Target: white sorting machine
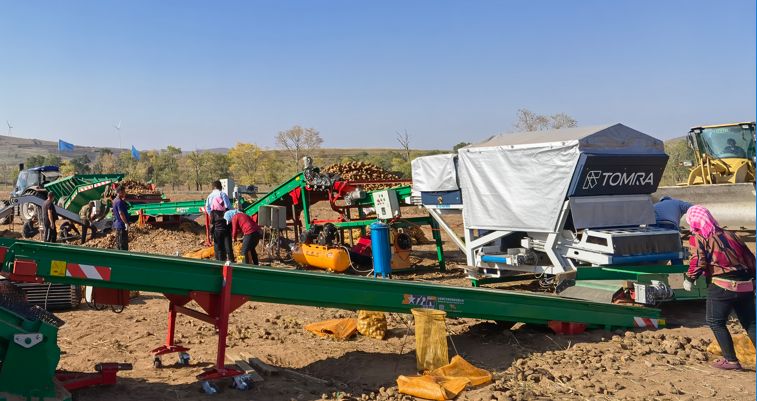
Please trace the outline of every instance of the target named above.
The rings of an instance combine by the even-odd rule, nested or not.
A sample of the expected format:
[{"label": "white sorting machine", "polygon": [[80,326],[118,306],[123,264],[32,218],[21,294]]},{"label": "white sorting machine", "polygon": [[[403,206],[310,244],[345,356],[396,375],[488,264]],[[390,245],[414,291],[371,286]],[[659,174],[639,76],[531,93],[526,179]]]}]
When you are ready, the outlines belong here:
[{"label": "white sorting machine", "polygon": [[[621,124],[496,135],[483,142],[460,149],[458,153],[417,158],[412,163],[414,199],[424,207],[466,255],[467,263],[478,277],[497,278],[508,272],[524,272],[558,274],[575,271],[579,266],[629,265],[682,259],[685,255],[678,232],[655,227],[654,209],[650,195],[656,190],[667,161],[662,141]],[[462,237],[451,228],[447,216],[451,214],[462,214],[464,229]]]}]

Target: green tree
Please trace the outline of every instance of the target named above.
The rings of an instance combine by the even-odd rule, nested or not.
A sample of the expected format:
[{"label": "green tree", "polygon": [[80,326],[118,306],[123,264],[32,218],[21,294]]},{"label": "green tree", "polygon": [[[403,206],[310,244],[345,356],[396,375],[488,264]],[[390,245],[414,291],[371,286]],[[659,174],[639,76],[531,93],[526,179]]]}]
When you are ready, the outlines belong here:
[{"label": "green tree", "polygon": [[45,164],[45,156],[41,155],[34,155],[36,156],[31,156],[26,159],[25,163],[25,167],[28,168],[36,167],[41,166]]},{"label": "green tree", "polygon": [[85,153],[84,155],[78,156],[71,159],[64,164],[70,165],[73,170],[73,174],[89,174],[93,171],[90,165],[91,161]]},{"label": "green tree", "polygon": [[96,159],[94,163],[93,168],[94,173],[101,174],[105,174],[114,173],[118,172],[117,163],[117,159],[110,150],[109,152],[100,152]]},{"label": "green tree", "polygon": [[228,156],[230,163],[230,169],[233,176],[238,183],[251,184],[255,184],[257,180],[257,174],[264,157],[263,151],[256,144],[238,143],[228,151]]},{"label": "green tree", "polygon": [[204,182],[209,183],[216,180],[230,177],[229,164],[230,164],[228,155],[226,154],[211,152],[205,152],[201,154],[204,161]]},{"label": "green tree", "polygon": [[185,173],[185,177],[187,181],[188,186],[194,185],[196,191],[202,190],[204,179],[203,172],[204,174],[206,159],[203,158],[201,153],[194,151],[186,155],[182,160],[182,169]]},{"label": "green tree", "polygon": [[45,158],[44,164],[46,165],[59,166],[62,164],[62,159],[60,156],[53,154],[48,154]]},{"label": "green tree", "polygon": [[60,166],[62,162],[61,157],[57,155],[53,154],[44,155],[38,155],[32,156],[27,158],[25,162],[25,167],[28,168],[37,167],[47,165]]},{"label": "green tree", "polygon": [[68,176],[76,174],[76,167],[70,160],[62,163],[60,167],[60,171],[61,175],[66,176]]},{"label": "green tree", "polygon": [[695,162],[695,156],[693,151],[688,145],[685,138],[677,138],[665,142],[665,151],[669,156],[667,164],[662,177],[660,185],[677,185],[675,184],[686,182],[691,168],[684,165],[684,162]]},{"label": "green tree", "polygon": [[457,144],[452,148],[453,152],[457,152],[460,149],[466,146],[470,145],[470,143],[466,142],[460,142]]},{"label": "green tree", "polygon": [[164,184],[170,184],[175,191],[176,186],[182,182],[182,177],[179,165],[179,157],[181,156],[182,152],[180,148],[169,145],[166,149],[160,152],[158,163],[159,168],[163,171]]}]

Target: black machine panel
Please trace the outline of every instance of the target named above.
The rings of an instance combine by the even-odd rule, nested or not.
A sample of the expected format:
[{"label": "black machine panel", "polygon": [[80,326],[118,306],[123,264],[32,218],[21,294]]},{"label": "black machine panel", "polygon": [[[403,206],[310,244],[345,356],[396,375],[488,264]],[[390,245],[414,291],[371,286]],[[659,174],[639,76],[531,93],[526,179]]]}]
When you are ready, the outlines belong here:
[{"label": "black machine panel", "polygon": [[568,196],[622,195],[649,194],[656,192],[669,156],[665,154],[641,155],[617,155],[595,154],[582,154],[578,162],[569,191]]}]

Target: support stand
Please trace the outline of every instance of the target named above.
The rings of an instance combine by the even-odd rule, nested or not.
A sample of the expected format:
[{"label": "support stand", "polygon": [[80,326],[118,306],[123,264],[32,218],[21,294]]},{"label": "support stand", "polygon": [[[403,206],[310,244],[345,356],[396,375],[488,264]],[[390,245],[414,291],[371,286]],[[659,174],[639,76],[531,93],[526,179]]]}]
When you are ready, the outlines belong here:
[{"label": "support stand", "polygon": [[[170,294],[164,294],[169,300],[168,330],[165,344],[150,351],[155,357],[156,368],[161,366],[159,356],[174,353],[186,353],[190,349],[179,345],[175,345],[175,330],[177,314],[178,313],[213,324],[218,332],[218,338],[217,357],[215,367],[204,372],[196,377],[200,380],[208,381],[243,375],[245,372],[236,368],[224,365],[225,359],[226,341],[228,334],[229,314],[247,301],[247,297],[232,295],[231,291],[233,267],[227,262],[222,268],[222,287],[219,295],[205,292],[191,292],[189,296],[181,296]],[[185,306],[191,300],[195,300],[205,312],[192,309]],[[184,358],[180,356],[180,364],[188,364],[188,355]]]}]

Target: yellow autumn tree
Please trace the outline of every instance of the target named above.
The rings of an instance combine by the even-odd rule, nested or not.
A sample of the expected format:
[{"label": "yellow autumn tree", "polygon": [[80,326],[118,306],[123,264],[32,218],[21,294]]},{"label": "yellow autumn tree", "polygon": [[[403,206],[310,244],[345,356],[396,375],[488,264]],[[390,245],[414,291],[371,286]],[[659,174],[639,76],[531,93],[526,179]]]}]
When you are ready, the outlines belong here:
[{"label": "yellow autumn tree", "polygon": [[256,174],[264,160],[264,154],[261,148],[254,144],[242,143],[237,143],[234,147],[229,150],[228,155],[230,162],[230,167],[231,173],[237,182],[243,184],[248,185],[255,184],[256,180]]}]

